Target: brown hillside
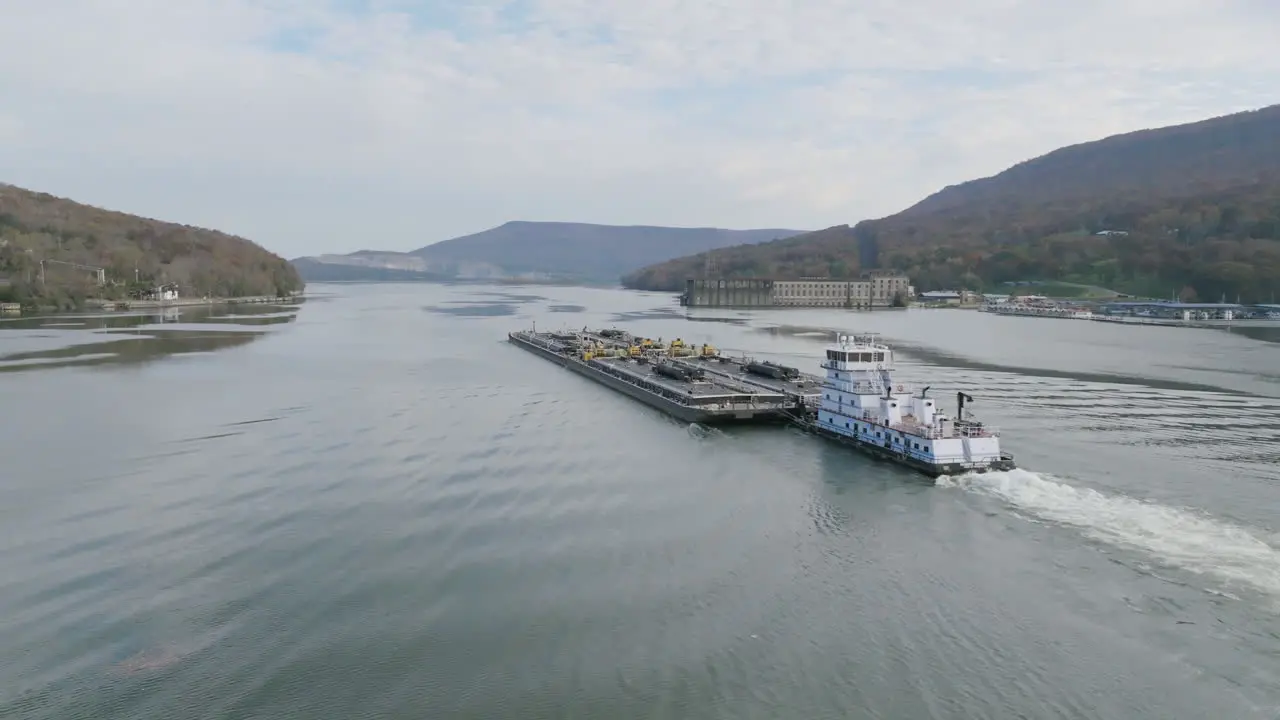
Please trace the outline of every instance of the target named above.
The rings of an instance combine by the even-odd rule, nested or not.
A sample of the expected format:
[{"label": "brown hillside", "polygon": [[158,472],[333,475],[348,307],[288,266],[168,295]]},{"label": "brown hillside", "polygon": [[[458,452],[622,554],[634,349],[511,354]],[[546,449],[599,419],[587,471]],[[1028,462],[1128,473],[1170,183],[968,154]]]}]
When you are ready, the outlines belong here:
[{"label": "brown hillside", "polygon": [[[0,183],[0,294],[15,301],[45,299],[64,304],[95,296],[125,297],[134,286],[166,282],[177,283],[184,295],[225,297],[286,294],[304,287],[298,273],[288,262],[246,239],[216,231],[159,221],[93,207],[53,196]],[[93,271],[75,268],[67,263],[104,268],[107,285],[97,286]],[[40,280],[41,260],[46,261],[43,284]]]}]

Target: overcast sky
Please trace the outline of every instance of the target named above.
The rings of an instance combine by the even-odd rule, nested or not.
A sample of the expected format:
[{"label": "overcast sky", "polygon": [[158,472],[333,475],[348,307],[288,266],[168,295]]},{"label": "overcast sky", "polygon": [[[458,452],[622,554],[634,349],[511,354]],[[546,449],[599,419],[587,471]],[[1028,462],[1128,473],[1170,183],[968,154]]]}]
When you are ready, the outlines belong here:
[{"label": "overcast sky", "polygon": [[1057,147],[1133,129],[1179,123],[1280,102],[1280,1],[1267,0],[255,0],[4,0],[0,29],[0,180],[110,208],[242,234],[287,257],[368,248],[406,250],[515,219],[689,226],[819,228],[894,213],[943,186],[986,175]]}]

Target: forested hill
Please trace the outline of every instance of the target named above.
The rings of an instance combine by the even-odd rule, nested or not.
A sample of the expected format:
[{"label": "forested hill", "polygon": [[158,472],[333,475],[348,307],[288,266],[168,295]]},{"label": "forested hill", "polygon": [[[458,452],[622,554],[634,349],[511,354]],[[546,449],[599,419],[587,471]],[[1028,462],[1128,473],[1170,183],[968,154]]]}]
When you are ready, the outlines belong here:
[{"label": "forested hill", "polygon": [[947,187],[887,220],[925,216],[947,210],[967,210],[982,206],[1044,206],[1120,192],[1150,198],[1193,196],[1228,188],[1280,181],[1280,105],[1259,110],[1239,113],[1183,125],[1125,133],[1096,141],[1065,147],[1016,165],[994,176]]},{"label": "forested hill", "polygon": [[[246,239],[215,231],[128,215],[0,183],[0,297],[16,301],[45,301],[63,305],[90,297],[128,297],[129,291],[161,283],[177,283],[183,295],[224,297],[281,295],[304,288],[298,272],[284,259]],[[103,269],[107,284],[98,286],[93,268]],[[44,282],[38,268],[44,260]]]},{"label": "forested hill", "polygon": [[[1105,286],[1141,294],[1215,300],[1222,298],[1264,301],[1280,295],[1280,105],[1189,124],[1124,134],[1061,149],[1014,166],[997,175],[946,188],[896,215],[784,241],[714,252],[713,266],[726,277],[789,277],[820,274],[839,276],[874,267],[908,271],[920,290],[960,286],[987,290],[1013,280],[1060,280]],[[682,258],[629,275],[625,282],[633,288],[677,290],[686,278],[699,276],[705,257]]]}]

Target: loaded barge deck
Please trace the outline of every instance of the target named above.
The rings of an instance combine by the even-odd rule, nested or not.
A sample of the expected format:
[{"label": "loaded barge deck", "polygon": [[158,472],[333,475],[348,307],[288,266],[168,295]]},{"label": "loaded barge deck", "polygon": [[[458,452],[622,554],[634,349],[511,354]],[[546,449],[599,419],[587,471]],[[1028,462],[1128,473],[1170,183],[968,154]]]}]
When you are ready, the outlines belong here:
[{"label": "loaded barge deck", "polygon": [[822,380],[820,376],[800,372],[796,369],[770,362],[758,362],[748,358],[736,358],[719,355],[705,365],[707,372],[719,376],[727,376],[751,385],[773,391],[799,396],[815,408],[819,397]]},{"label": "loaded barge deck", "polygon": [[570,333],[539,333],[533,330],[509,332],[510,342],[686,422],[708,424],[790,421],[812,410],[818,399],[818,379],[787,368],[775,372],[776,377],[747,371],[748,362],[721,357],[708,346],[693,348],[678,340],[666,345],[615,330],[586,331]]}]

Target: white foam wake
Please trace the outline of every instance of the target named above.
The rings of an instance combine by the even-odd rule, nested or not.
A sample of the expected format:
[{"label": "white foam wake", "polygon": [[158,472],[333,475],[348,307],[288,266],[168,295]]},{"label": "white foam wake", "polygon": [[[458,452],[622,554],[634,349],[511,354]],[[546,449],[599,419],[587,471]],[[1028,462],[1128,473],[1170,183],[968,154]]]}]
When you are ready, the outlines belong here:
[{"label": "white foam wake", "polygon": [[1048,476],[1019,469],[1005,472],[940,477],[936,484],[941,487],[957,487],[999,499],[1017,510],[1045,520],[1075,527],[1091,538],[1114,545],[1143,551],[1162,563],[1223,581],[1231,585],[1243,585],[1280,598],[1280,549],[1261,539],[1264,534],[1192,511],[1073,486]]}]

